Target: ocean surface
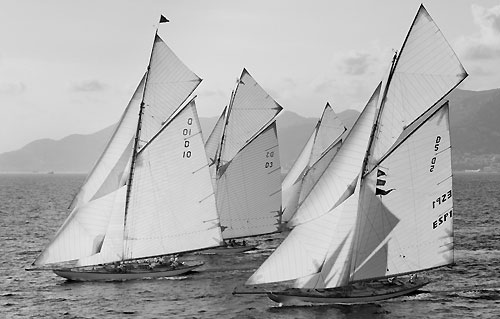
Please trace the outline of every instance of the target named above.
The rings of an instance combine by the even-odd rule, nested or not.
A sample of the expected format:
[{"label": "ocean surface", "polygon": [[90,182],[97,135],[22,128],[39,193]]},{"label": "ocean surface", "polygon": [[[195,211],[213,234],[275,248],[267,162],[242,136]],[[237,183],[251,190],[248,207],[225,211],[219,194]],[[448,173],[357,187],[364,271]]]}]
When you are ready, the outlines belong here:
[{"label": "ocean surface", "polygon": [[231,291],[245,281],[281,241],[280,235],[259,240],[259,249],[250,253],[229,256],[207,255],[195,256],[206,263],[197,271],[182,277],[121,282],[81,283],[69,282],[50,272],[29,272],[25,271],[58,229],[68,214],[67,207],[85,179],[84,175],[42,174],[0,174],[0,318],[260,318],[500,318],[500,174],[470,173],[455,173],[454,178],[454,212],[456,263],[454,267],[440,269],[427,274],[434,281],[416,295],[373,304],[344,306],[280,307],[263,295],[232,296]]}]

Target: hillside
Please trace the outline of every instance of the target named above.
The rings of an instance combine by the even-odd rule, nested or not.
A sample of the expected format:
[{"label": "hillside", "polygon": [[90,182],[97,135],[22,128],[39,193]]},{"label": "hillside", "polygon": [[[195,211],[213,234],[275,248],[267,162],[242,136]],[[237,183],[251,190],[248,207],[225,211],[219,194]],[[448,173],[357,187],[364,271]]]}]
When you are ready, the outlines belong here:
[{"label": "hillside", "polygon": [[[453,149],[453,170],[480,169],[490,171],[500,171],[500,112],[500,89],[484,91],[473,91],[457,90],[449,96],[451,111],[451,134]],[[40,139],[28,144],[19,150],[0,154],[0,172],[88,172],[102,151],[112,132],[112,126],[89,135],[82,135],[74,134],[57,141],[49,139]],[[310,117],[306,118],[292,112],[286,111],[279,116],[277,121],[282,167],[285,171],[289,169],[300,152],[317,121],[317,117]],[[349,110],[338,114],[347,127],[351,127],[360,112]],[[217,118],[200,118],[204,138],[207,138]]]}]

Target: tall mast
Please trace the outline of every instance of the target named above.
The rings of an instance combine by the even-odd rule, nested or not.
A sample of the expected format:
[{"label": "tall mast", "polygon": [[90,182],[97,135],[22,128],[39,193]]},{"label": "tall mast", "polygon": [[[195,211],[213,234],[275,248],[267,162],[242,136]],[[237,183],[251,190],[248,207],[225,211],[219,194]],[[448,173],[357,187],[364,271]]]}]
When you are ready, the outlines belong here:
[{"label": "tall mast", "polygon": [[[125,203],[124,224],[124,236],[126,232],[126,225],[130,199],[131,192],[134,173],[135,166],[137,158],[141,132],[142,124],[142,118],[144,110],[144,102],[148,79],[149,78],[150,70],[154,47],[157,38],[158,28],[160,26],[157,26],[154,38],[149,60],[147,68],[143,91],[140,105],[139,110],[137,126],[136,132],[135,134],[133,150],[130,168],[129,178],[127,184],[126,199]],[[122,255],[123,260],[125,256],[125,251]]]},{"label": "tall mast", "polygon": [[364,178],[365,173],[367,169],[368,162],[368,158],[371,152],[373,143],[378,127],[379,122],[385,103],[387,94],[394,72],[399,56],[396,50],[393,57],[390,70],[386,84],[384,90],[380,104],[380,107],[378,108],[376,117],[369,140],[362,167],[361,174],[362,178]]},{"label": "tall mast", "polygon": [[226,136],[226,131],[229,120],[229,116],[231,112],[233,105],[234,99],[239,83],[241,80],[241,75],[237,82],[236,87],[233,91],[232,91],[230,100],[225,116],[225,120],[222,134],[219,149],[217,156],[216,167],[216,179],[217,177],[218,171],[220,167],[221,157]]}]

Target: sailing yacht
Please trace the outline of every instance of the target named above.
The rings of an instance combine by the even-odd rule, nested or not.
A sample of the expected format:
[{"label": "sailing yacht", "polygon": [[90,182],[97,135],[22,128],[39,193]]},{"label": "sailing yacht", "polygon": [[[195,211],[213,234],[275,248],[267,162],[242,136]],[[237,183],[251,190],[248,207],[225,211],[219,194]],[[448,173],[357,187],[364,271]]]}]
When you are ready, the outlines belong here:
[{"label": "sailing yacht", "polygon": [[377,301],[409,294],[430,282],[416,274],[453,263],[453,200],[448,103],[442,99],[466,78],[467,74],[454,52],[425,8],[421,5],[401,49],[394,59],[387,79],[378,86],[338,152],[291,220],[294,227],[288,236],[267,260],[248,278],[247,285],[259,285],[283,281],[284,289],[261,291],[235,291],[235,293],[263,293],[276,302],[286,304],[313,303],[363,303]]},{"label": "sailing yacht", "polygon": [[180,275],[202,265],[202,263],[186,264],[177,261],[174,254],[219,246],[222,240],[215,199],[194,99],[187,100],[202,80],[186,67],[160,37],[157,28],[147,70],[124,112],[107,146],[71,204],[71,212],[52,240],[33,263],[31,270],[48,269],[69,280],[126,280]]},{"label": "sailing yacht", "polygon": [[[276,116],[281,112],[282,108],[255,80],[245,68],[243,70],[231,97],[229,105],[224,110],[216,124],[206,143],[207,156],[209,161],[216,195],[218,212],[222,237],[226,241],[232,241],[236,239],[274,233],[278,231],[281,211],[281,170],[276,123]],[[256,246],[246,246],[227,247],[213,251],[204,251],[221,253],[245,251]]]},{"label": "sailing yacht", "polygon": [[294,215],[300,202],[305,198],[312,187],[325,170],[327,165],[339,150],[342,144],[342,140],[347,132],[346,128],[333,110],[329,103],[327,103],[320,118],[307,142],[286,176],[282,183],[282,218],[283,228],[286,229],[286,224]]}]

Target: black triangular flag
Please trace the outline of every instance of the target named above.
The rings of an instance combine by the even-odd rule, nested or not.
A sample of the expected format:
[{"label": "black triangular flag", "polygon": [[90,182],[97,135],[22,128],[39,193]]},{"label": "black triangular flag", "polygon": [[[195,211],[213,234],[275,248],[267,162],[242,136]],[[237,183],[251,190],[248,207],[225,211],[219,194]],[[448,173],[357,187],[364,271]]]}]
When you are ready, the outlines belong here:
[{"label": "black triangular flag", "polygon": [[160,23],[165,23],[170,21],[162,15],[161,16],[159,22]]},{"label": "black triangular flag", "polygon": [[396,189],[393,189],[385,190],[378,188],[376,188],[376,192],[375,195],[386,195],[390,193],[392,191]]},{"label": "black triangular flag", "polygon": [[377,169],[377,177],[382,176],[386,176],[386,173],[379,169]]}]

